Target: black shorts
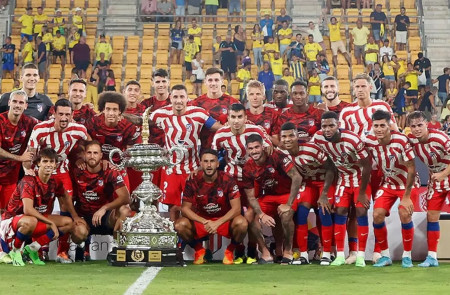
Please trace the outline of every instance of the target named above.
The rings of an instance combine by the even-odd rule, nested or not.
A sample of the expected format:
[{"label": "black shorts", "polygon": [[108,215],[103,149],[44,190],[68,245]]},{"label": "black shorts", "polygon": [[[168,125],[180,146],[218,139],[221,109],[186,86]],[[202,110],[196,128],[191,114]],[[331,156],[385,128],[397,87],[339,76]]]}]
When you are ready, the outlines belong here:
[{"label": "black shorts", "polygon": [[77,70],[81,70],[86,71],[90,64],[90,61],[82,61],[78,62],[75,62],[75,66]]},{"label": "black shorts", "polygon": [[418,90],[406,90],[406,94],[409,96],[416,96],[417,98],[418,94]]},{"label": "black shorts", "polygon": [[94,226],[92,222],[92,216],[83,217],[90,229],[89,235],[112,235],[113,233],[113,228],[109,227],[108,225],[108,221],[112,212],[111,210],[108,210],[104,215],[101,220],[101,225],[97,226]]},{"label": "black shorts", "polygon": [[226,73],[235,73],[236,71],[236,61],[234,60],[222,60],[221,65],[221,69]]},{"label": "black shorts", "polygon": [[189,62],[185,61],[186,72],[187,71],[192,71],[192,66],[191,62]]},{"label": "black shorts", "polygon": [[61,51],[53,50],[53,56],[58,57],[66,57],[66,52],[65,50]]}]

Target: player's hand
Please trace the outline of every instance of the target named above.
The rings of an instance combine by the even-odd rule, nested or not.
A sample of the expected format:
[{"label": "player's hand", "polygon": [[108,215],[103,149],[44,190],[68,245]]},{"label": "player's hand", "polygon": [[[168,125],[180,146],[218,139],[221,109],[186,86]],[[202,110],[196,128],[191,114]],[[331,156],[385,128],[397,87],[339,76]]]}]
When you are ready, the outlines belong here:
[{"label": "player's hand", "polygon": [[320,196],[320,197],[317,203],[318,203],[318,205],[322,210],[324,213],[327,212],[330,214],[332,213],[332,207],[330,203],[329,202],[327,195],[323,195],[325,196]]},{"label": "player's hand", "polygon": [[74,225],[84,224],[84,220],[80,217],[75,217],[77,218],[73,218],[73,221]]},{"label": "player's hand", "polygon": [[30,162],[32,161],[34,156],[34,152],[30,151],[25,151],[20,157],[19,155],[18,161],[23,162]]},{"label": "player's hand", "polygon": [[326,103],[322,102],[322,103],[317,104],[316,108],[319,109],[320,109],[326,112],[327,111],[329,111],[328,106],[327,107]]},{"label": "player's hand", "polygon": [[54,232],[54,236],[52,240],[57,240],[59,237],[59,231],[55,223],[52,222],[50,225],[50,229]]},{"label": "player's hand", "polygon": [[412,215],[414,211],[414,205],[411,199],[409,198],[402,198],[401,202],[400,202],[399,206],[403,207],[409,214],[410,215]]},{"label": "player's hand", "polygon": [[431,175],[431,179],[436,182],[440,182],[444,180],[447,176],[442,172],[438,172],[440,173],[434,173]]},{"label": "player's hand", "polygon": [[192,179],[197,176],[197,175],[199,171],[200,170],[195,170],[189,174],[188,179],[188,180]]},{"label": "player's hand", "polygon": [[84,160],[82,159],[78,159],[75,164],[76,164],[76,165],[79,169],[84,170],[86,169],[86,164]]},{"label": "player's hand", "polygon": [[366,196],[365,192],[363,192],[359,194],[357,200],[360,203],[364,206],[364,208],[368,209],[370,206],[370,201],[368,197]]},{"label": "player's hand", "polygon": [[286,204],[282,204],[278,206],[277,210],[279,215],[281,215],[281,214],[289,212],[291,210],[292,210],[291,206],[290,206]]},{"label": "player's hand", "polygon": [[217,221],[208,220],[204,225],[205,228],[209,234],[216,234],[217,232],[217,230],[220,225]]},{"label": "player's hand", "polygon": [[260,217],[260,222],[265,225],[271,227],[275,227],[275,220],[270,216],[264,213],[262,213]]},{"label": "player's hand", "polygon": [[36,174],[34,170],[32,168],[28,169],[24,168],[24,174],[30,176],[36,176]]},{"label": "player's hand", "polygon": [[104,209],[103,207],[101,208],[95,212],[92,218],[92,223],[95,227],[101,225],[101,220],[105,213],[106,213],[106,209]]}]

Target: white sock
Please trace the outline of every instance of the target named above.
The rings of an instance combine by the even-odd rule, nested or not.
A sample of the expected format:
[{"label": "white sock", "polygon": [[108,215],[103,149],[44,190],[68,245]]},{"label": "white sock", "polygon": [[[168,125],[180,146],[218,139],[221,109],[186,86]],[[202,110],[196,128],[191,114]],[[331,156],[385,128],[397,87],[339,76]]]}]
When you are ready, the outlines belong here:
[{"label": "white sock", "polygon": [[358,251],[357,253],[357,257],[365,257],[365,251]]},{"label": "white sock", "polygon": [[433,251],[428,251],[428,255],[435,259],[437,259],[437,253]]},{"label": "white sock", "polygon": [[357,256],[357,253],[359,252],[355,251],[350,251],[349,254],[349,256]]},{"label": "white sock", "polygon": [[322,258],[329,258],[330,260],[330,252],[323,252],[322,254]]},{"label": "white sock", "polygon": [[345,257],[345,255],[344,251],[337,251],[337,255],[335,256],[340,257]]},{"label": "white sock", "polygon": [[32,242],[30,245],[29,243],[29,248],[32,250],[38,252],[41,247],[41,245],[37,242],[36,241]]},{"label": "white sock", "polygon": [[300,257],[306,258],[308,261],[309,254],[308,256],[308,252],[300,252]]},{"label": "white sock", "polygon": [[403,252],[402,258],[409,257],[407,258],[411,258],[411,251],[403,251]]},{"label": "white sock", "polygon": [[382,256],[389,257],[390,259],[390,254],[389,249],[384,249],[386,250],[382,250],[381,253]]}]

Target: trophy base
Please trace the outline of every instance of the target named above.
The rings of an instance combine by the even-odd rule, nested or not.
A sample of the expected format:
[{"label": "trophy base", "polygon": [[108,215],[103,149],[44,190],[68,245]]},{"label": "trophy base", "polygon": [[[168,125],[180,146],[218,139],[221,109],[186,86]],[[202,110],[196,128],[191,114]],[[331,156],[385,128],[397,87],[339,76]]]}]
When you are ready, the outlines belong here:
[{"label": "trophy base", "polygon": [[152,249],[125,247],[114,248],[108,255],[107,258],[108,264],[114,266],[141,266],[148,267],[155,266],[153,267],[174,266],[186,266],[183,257],[183,252],[177,249],[158,249],[152,248]]}]

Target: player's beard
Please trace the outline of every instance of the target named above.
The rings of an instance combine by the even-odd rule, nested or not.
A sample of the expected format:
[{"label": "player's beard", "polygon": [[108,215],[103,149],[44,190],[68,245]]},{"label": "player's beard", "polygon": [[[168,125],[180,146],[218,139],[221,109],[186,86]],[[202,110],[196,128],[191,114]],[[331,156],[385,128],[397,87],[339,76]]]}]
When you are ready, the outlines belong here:
[{"label": "player's beard", "polygon": [[204,175],[209,178],[211,178],[217,173],[217,169],[211,168],[206,168],[208,169],[204,169]]},{"label": "player's beard", "polygon": [[334,92],[334,96],[331,98],[330,99],[328,95],[332,92],[328,92],[326,93],[325,94],[325,98],[330,102],[331,102],[337,98],[339,94],[338,92]]},{"label": "player's beard", "polygon": [[87,166],[88,164],[89,168],[94,169],[100,164],[101,160],[92,159],[88,159],[87,162]]}]

